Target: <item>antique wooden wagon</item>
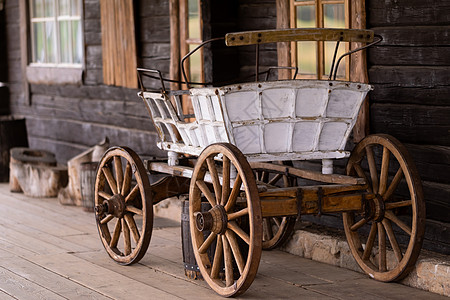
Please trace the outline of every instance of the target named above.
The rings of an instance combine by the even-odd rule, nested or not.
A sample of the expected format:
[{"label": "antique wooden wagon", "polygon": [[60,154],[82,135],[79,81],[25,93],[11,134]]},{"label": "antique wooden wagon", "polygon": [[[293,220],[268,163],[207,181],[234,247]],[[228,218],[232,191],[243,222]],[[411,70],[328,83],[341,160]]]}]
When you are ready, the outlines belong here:
[{"label": "antique wooden wagon", "polygon": [[[258,268],[262,249],[271,249],[283,242],[292,230],[297,217],[304,214],[342,213],[347,242],[358,264],[371,277],[384,282],[403,278],[414,265],[420,250],[424,233],[425,211],[421,182],[413,162],[403,145],[391,136],[381,134],[368,136],[348,152],[345,148],[362,103],[372,87],[367,84],[332,80],[331,75],[336,73],[340,60],[333,62],[329,80],[292,80],[260,81],[216,87],[192,88],[181,91],[166,91],[160,71],[139,69],[140,77],[153,73],[158,74],[163,88],[159,91],[149,91],[144,88],[139,94],[148,109],[160,138],[157,146],[168,151],[168,160],[143,162],[130,148],[115,146],[106,152],[99,164],[95,187],[96,216],[100,237],[107,252],[114,261],[126,265],[139,261],[146,252],[151,238],[153,214],[152,205],[168,197],[189,192],[189,207],[190,229],[195,257],[203,278],[221,296],[233,296],[243,293],[253,282]],[[288,29],[232,33],[225,36],[227,46],[257,45],[261,43],[311,40],[316,41],[358,42],[366,45],[359,50],[378,42],[371,30],[328,29]],[[322,160],[322,173],[293,167],[293,160]],[[333,173],[333,160],[347,158],[346,175]],[[181,106],[182,98],[191,100],[195,115],[184,115]],[[149,184],[148,171],[168,175],[154,184]],[[211,208],[205,211],[201,209],[201,202],[209,202]]]}]

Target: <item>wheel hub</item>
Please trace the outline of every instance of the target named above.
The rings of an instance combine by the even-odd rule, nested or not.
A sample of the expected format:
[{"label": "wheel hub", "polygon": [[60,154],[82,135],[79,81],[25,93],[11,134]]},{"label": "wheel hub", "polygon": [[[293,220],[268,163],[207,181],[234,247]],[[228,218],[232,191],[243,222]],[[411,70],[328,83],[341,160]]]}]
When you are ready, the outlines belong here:
[{"label": "wheel hub", "polygon": [[385,211],[385,207],[384,200],[381,195],[376,194],[373,198],[367,201],[364,207],[364,211],[365,215],[364,218],[368,220],[372,220],[376,222],[380,222],[384,219]]},{"label": "wheel hub", "polygon": [[95,207],[95,211],[99,214],[101,214],[105,213],[110,214],[118,218],[122,218],[124,215],[126,206],[124,197],[120,194],[116,194],[109,199],[104,201],[103,203]]},{"label": "wheel hub", "polygon": [[198,212],[194,213],[195,223],[197,230],[202,231],[211,231],[217,234],[221,234],[225,233],[227,226],[228,221],[226,211],[222,205],[217,205],[207,212]]}]

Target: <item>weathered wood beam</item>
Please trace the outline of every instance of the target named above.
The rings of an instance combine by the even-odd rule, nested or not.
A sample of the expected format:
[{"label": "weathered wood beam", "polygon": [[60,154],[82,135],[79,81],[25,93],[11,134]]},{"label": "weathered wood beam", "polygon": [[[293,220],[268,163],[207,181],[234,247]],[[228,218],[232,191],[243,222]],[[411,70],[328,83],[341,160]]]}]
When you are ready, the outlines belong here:
[{"label": "weathered wood beam", "polygon": [[[276,4],[277,10],[277,29],[283,29],[290,28],[290,21],[289,23],[290,16],[290,12],[289,8],[290,2],[289,0],[277,0]],[[291,66],[291,53],[290,55],[291,48],[289,42],[277,43],[278,66]],[[278,79],[291,79],[291,70],[278,70]]]},{"label": "weathered wood beam", "polygon": [[299,177],[303,178],[322,182],[327,183],[350,184],[365,184],[364,179],[360,178],[342,175],[334,174],[321,174],[323,173],[307,170],[299,169],[292,167],[261,162],[250,162],[251,169],[267,169],[282,173],[283,174],[290,174]]}]

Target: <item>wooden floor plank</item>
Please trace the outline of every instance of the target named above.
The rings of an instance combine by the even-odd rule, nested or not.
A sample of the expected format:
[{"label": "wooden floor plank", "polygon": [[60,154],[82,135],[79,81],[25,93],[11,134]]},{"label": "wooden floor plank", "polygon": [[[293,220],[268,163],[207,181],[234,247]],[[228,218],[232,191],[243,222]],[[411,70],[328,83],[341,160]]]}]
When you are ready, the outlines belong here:
[{"label": "wooden floor plank", "polygon": [[0,290],[0,298],[1,300],[5,300],[18,299],[16,298],[11,295],[10,295],[5,292],[4,291]]},{"label": "wooden floor plank", "polygon": [[67,299],[76,299],[85,298],[103,300],[111,299],[91,289],[85,287],[69,279],[69,278],[58,275],[40,266],[21,258],[16,258],[14,261],[10,260],[1,260],[0,266],[12,273],[38,286],[44,286],[49,290]]},{"label": "wooden floor plank", "polygon": [[[32,215],[39,216],[45,215],[48,220],[63,224],[65,226],[81,231],[85,231],[90,228],[90,226],[95,225],[95,218],[93,213],[84,212],[81,207],[69,206],[64,206],[58,203],[57,198],[32,198],[26,197],[22,194],[11,193],[3,196],[8,197],[4,203],[9,207],[17,211],[28,213]],[[76,218],[72,217],[76,216]]]},{"label": "wooden floor plank", "polygon": [[65,225],[65,223],[69,224],[71,219],[58,219],[54,220],[47,215],[38,215],[35,213],[22,210],[10,206],[6,203],[0,203],[0,223],[2,223],[6,220],[14,220],[14,222],[30,226],[52,235],[58,236],[71,235],[81,234],[84,232]]},{"label": "wooden floor plank", "polygon": [[[23,235],[29,236],[42,242],[44,242],[55,247],[65,251],[78,252],[92,251],[93,250],[85,246],[84,243],[76,243],[69,241],[63,236],[57,236],[51,235],[41,231],[36,228],[32,228],[28,226],[21,224],[16,224],[12,225],[8,224],[9,225],[3,225],[3,227],[15,232],[19,233]],[[81,234],[79,235],[69,235],[69,237],[75,236],[79,236],[83,237],[87,234]]]},{"label": "wooden floor plank", "polygon": [[[92,263],[102,267],[121,274],[144,284],[150,285],[163,290],[168,290],[176,296],[185,299],[223,299],[209,289],[203,281],[198,281],[195,283],[201,283],[200,286],[194,285],[184,275],[183,265],[177,264],[178,269],[175,273],[168,270],[159,269],[152,264],[145,264],[141,263],[131,266],[121,266],[115,263],[103,253],[97,252],[93,253],[85,253],[77,254],[77,256]],[[149,252],[148,254],[154,258]],[[201,292],[197,290],[201,288]]]},{"label": "wooden floor plank", "polygon": [[22,277],[17,275],[2,267],[0,267],[0,290],[7,294],[12,295],[19,299],[65,299],[65,298],[50,290],[34,283]]},{"label": "wooden floor plank", "polygon": [[108,297],[120,299],[148,299],[148,295],[152,295],[155,299],[176,299],[177,297],[168,291],[164,291],[156,288],[150,285],[143,284],[121,274],[111,271],[106,268],[93,264],[72,254],[64,253],[52,255],[43,255],[28,257],[26,259],[51,271],[60,276],[69,278],[73,281],[78,283],[88,288],[96,291]]},{"label": "wooden floor plank", "polygon": [[309,286],[308,289],[325,294],[334,296],[340,299],[365,299],[369,300],[390,299],[394,300],[415,299],[424,299],[431,300],[444,299],[444,297],[439,295],[416,289],[405,289],[405,286],[397,283],[382,283],[366,277],[350,281],[342,281],[326,285],[319,285]]}]

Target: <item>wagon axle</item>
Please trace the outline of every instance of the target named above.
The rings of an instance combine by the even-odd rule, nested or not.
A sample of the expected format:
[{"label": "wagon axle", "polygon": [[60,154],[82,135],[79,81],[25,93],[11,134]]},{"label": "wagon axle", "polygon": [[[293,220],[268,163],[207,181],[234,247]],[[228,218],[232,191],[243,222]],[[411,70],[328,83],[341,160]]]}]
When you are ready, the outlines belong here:
[{"label": "wagon axle", "polygon": [[376,221],[374,222],[379,222],[383,220],[385,215],[385,204],[382,196],[381,196],[377,194],[372,197],[366,197],[365,200],[367,200],[363,203],[364,215],[364,219],[368,221],[371,220]]},{"label": "wagon axle", "polygon": [[98,205],[94,208],[96,213],[100,215],[105,214],[105,213],[111,215],[112,215],[117,218],[122,218],[124,215],[126,211],[125,198],[120,194],[115,194],[115,195],[108,199],[103,201],[104,202],[99,205]]},{"label": "wagon axle", "polygon": [[199,212],[193,213],[196,221],[195,223],[197,230],[202,231],[211,231],[217,234],[224,234],[227,228],[228,218],[224,206],[220,205],[217,205],[207,212]]}]

